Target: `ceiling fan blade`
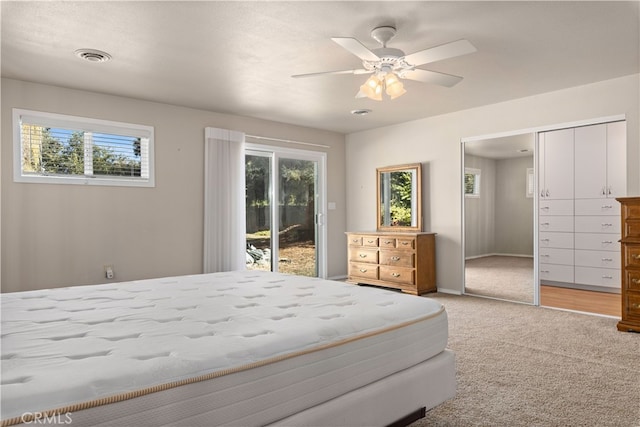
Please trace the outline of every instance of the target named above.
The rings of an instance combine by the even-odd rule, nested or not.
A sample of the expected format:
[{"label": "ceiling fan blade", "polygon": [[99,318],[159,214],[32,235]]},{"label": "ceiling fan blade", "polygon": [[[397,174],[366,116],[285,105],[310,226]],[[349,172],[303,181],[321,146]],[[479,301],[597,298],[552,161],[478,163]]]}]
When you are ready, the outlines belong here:
[{"label": "ceiling fan blade", "polygon": [[330,71],[324,72],[320,72],[303,74],[293,75],[290,77],[296,78],[300,78],[313,77],[325,75],[353,74],[357,75],[362,74],[368,74],[374,72],[364,69],[353,69],[351,70]]},{"label": "ceiling fan blade", "polygon": [[478,50],[467,40],[463,39],[457,41],[445,44],[413,53],[405,56],[405,61],[410,65],[415,66],[434,62],[475,52]]},{"label": "ceiling fan blade", "polygon": [[345,49],[355,55],[362,60],[371,61],[379,61],[380,59],[377,55],[370,50],[357,40],[353,38],[337,37],[330,39]]},{"label": "ceiling fan blade", "polygon": [[426,70],[419,69],[415,69],[410,71],[405,72],[402,77],[408,79],[418,81],[425,83],[436,84],[447,87],[452,87],[464,79],[462,77]]}]

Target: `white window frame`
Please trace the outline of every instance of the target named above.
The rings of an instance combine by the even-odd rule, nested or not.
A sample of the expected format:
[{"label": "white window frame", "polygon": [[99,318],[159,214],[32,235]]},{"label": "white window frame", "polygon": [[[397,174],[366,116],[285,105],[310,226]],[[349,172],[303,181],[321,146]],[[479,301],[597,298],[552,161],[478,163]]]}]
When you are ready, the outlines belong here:
[{"label": "white window frame", "polygon": [[525,194],[527,198],[533,198],[533,197],[535,193],[535,181],[534,168],[526,168],[526,189]]},{"label": "white window frame", "polygon": [[[13,109],[13,152],[14,182],[23,183],[98,185],[107,186],[155,187],[154,149],[154,128],[150,126],[67,115],[20,109]],[[23,120],[31,124],[49,127],[56,127],[85,131],[85,175],[51,175],[32,173],[23,173],[22,166],[22,156],[21,125]],[[93,169],[90,143],[86,144],[91,132],[120,135],[141,138],[141,176],[139,177],[93,175]]]},{"label": "white window frame", "polygon": [[[476,168],[465,167],[465,175],[469,174],[474,176],[474,186],[473,193],[467,193],[465,192],[464,196],[468,198],[479,198],[480,196],[481,170]],[[466,185],[462,188],[466,189]]]}]

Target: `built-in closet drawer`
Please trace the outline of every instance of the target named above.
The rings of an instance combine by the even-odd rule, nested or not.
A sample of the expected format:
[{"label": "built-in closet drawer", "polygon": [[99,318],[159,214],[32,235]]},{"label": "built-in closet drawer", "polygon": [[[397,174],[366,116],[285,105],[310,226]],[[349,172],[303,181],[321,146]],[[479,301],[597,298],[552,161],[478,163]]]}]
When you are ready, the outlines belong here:
[{"label": "built-in closet drawer", "polygon": [[597,233],[577,233],[575,236],[575,249],[597,250],[612,251],[620,251],[619,235],[615,234]]},{"label": "built-in closet drawer", "polygon": [[575,215],[593,215],[606,216],[610,215],[615,216],[620,216],[620,203],[613,199],[577,199],[575,202]]},{"label": "built-in closet drawer", "polygon": [[540,263],[550,264],[573,265],[574,261],[574,253],[573,249],[539,248],[539,259]]},{"label": "built-in closet drawer", "polygon": [[574,276],[574,265],[564,265],[544,264],[540,264],[539,269],[539,279],[545,281],[543,280],[562,282],[573,282]]},{"label": "built-in closet drawer", "polygon": [[574,213],[574,209],[573,200],[539,200],[539,210],[540,216],[554,215],[561,216],[572,216]]},{"label": "built-in closet drawer", "polygon": [[608,251],[578,250],[575,250],[575,265],[578,266],[592,267],[609,268],[619,269],[621,265],[621,256],[620,252]]},{"label": "built-in closet drawer", "polygon": [[574,217],[570,216],[540,216],[539,219],[539,232],[574,232]]},{"label": "built-in closet drawer", "polygon": [[607,216],[575,216],[575,233],[612,233],[619,234],[620,232],[621,222],[617,217]]},{"label": "built-in closet drawer", "polygon": [[540,248],[559,248],[572,249],[574,246],[574,233],[550,232],[540,232],[539,234]]},{"label": "built-in closet drawer", "polygon": [[620,289],[621,284],[621,275],[619,269],[613,269],[589,267],[575,266],[575,283],[590,285],[607,287]]}]

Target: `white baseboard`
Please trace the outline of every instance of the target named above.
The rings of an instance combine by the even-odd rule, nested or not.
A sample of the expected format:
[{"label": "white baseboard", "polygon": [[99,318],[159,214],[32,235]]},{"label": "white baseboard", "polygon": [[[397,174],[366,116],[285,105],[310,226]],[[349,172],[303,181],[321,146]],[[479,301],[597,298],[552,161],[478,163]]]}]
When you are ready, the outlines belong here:
[{"label": "white baseboard", "polygon": [[[455,290],[444,288],[442,288],[438,287],[437,290],[438,293],[450,294],[455,295],[462,295],[462,292]],[[428,297],[428,294],[425,295]]]},{"label": "white baseboard", "polygon": [[467,257],[466,256],[465,260],[469,260],[488,257],[493,256],[518,257],[529,258],[533,258],[533,255],[527,254],[520,254],[498,253],[488,253],[490,254],[485,254]]}]

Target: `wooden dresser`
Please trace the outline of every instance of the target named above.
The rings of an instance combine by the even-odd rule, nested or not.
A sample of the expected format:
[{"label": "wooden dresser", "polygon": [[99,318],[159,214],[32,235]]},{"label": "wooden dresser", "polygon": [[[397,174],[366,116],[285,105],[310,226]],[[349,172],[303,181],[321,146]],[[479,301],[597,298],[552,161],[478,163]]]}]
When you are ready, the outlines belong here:
[{"label": "wooden dresser", "polygon": [[381,232],[347,232],[348,246],[348,274],[347,283],[378,285],[402,290],[404,292],[417,295],[436,291],[435,250],[435,233],[419,232]]},{"label": "wooden dresser", "polygon": [[621,288],[622,306],[622,313],[621,320],[617,325],[618,330],[640,332],[640,197],[625,197],[616,199],[621,203],[622,237],[621,241],[622,261],[622,284]]}]

